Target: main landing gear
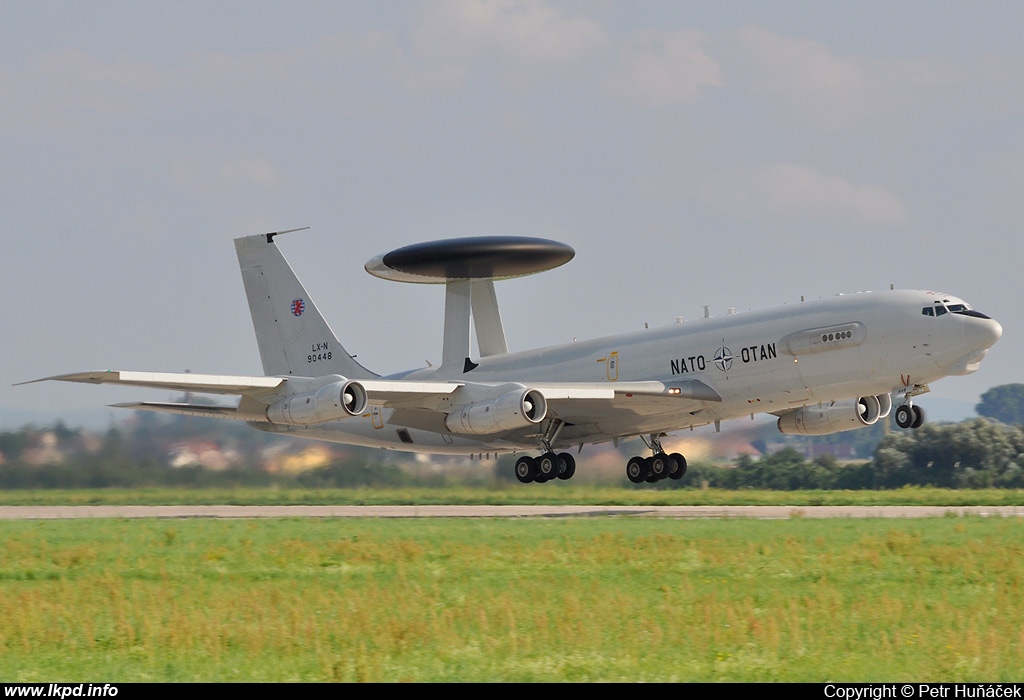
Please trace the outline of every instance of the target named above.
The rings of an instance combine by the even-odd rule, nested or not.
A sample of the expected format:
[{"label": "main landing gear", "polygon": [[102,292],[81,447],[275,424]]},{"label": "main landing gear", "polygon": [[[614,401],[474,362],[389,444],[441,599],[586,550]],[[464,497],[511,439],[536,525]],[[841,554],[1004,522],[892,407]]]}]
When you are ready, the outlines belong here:
[{"label": "main landing gear", "polygon": [[[651,457],[632,457],[626,465],[626,475],[632,483],[651,483],[667,478],[675,480],[681,479],[687,471],[687,461],[681,453],[666,454],[660,442],[661,434],[653,434],[648,437],[641,436],[653,453]],[[550,444],[546,444],[544,453],[535,458],[527,455],[520,456],[515,462],[515,476],[522,483],[542,483],[556,479],[568,480],[574,475],[576,466],[574,457],[566,452],[556,454],[551,448]]]},{"label": "main landing gear", "polygon": [[518,458],[515,464],[515,474],[517,479],[523,483],[537,482],[542,483],[555,479],[569,480],[575,472],[575,459],[570,453],[555,453],[549,449],[537,458],[524,455]]},{"label": "main landing gear", "polygon": [[653,434],[648,438],[642,438],[654,454],[650,457],[645,458],[640,456],[632,457],[626,464],[626,474],[630,481],[634,483],[646,482],[651,483],[667,478],[677,480],[683,477],[687,470],[687,463],[685,457],[679,453],[665,454],[660,442],[660,435]]},{"label": "main landing gear", "polygon": [[574,474],[576,465],[574,457],[569,453],[565,452],[556,454],[552,448],[552,444],[556,439],[564,424],[560,419],[554,419],[549,422],[541,441],[544,451],[539,457],[535,458],[525,455],[518,458],[515,464],[515,474],[517,479],[523,483],[537,482],[542,483],[555,479],[569,480]]}]

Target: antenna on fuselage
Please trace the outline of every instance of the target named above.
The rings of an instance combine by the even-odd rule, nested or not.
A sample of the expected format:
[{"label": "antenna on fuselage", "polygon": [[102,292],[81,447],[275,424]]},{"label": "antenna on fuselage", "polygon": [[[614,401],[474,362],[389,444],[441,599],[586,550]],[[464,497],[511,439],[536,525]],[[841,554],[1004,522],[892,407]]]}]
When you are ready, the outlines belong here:
[{"label": "antenna on fuselage", "polygon": [[568,245],[544,239],[521,237],[472,237],[429,242],[407,246],[373,258],[364,267],[371,275],[394,281],[425,284],[446,284],[442,361],[438,374],[456,376],[467,373],[478,366],[470,357],[470,327],[475,329],[480,357],[506,354],[508,349],[494,287],[494,281],[530,275],[563,265],[574,257],[575,251]]}]

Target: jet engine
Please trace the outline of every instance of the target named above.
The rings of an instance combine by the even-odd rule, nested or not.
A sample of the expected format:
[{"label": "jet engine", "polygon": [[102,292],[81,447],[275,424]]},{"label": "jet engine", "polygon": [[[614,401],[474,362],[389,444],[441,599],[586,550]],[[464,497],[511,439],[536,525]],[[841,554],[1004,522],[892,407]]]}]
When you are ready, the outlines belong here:
[{"label": "jet engine", "polygon": [[266,417],[271,423],[291,425],[312,425],[345,418],[361,414],[367,406],[367,394],[365,388],[356,381],[344,379],[330,383],[313,392],[294,394],[278,401],[267,408]]},{"label": "jet engine", "polygon": [[446,427],[451,433],[483,435],[526,427],[541,422],[546,415],[547,407],[545,398],[539,391],[531,389],[519,389],[502,393],[493,400],[473,402],[456,408],[449,413],[446,419]]},{"label": "jet engine", "polygon": [[867,395],[854,400],[839,401],[815,406],[806,406],[780,416],[777,424],[780,432],[788,434],[821,435],[867,427],[888,416],[893,405],[890,394]]}]

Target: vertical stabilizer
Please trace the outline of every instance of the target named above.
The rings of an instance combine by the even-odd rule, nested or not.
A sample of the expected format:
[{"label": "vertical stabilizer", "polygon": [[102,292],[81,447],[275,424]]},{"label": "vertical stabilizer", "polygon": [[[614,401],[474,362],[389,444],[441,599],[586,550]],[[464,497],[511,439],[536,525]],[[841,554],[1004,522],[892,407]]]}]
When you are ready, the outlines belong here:
[{"label": "vertical stabilizer", "polygon": [[265,375],[323,376],[329,374],[339,374],[349,378],[366,379],[378,376],[359,364],[342,346],[274,242],[275,233],[248,236],[234,240]]}]

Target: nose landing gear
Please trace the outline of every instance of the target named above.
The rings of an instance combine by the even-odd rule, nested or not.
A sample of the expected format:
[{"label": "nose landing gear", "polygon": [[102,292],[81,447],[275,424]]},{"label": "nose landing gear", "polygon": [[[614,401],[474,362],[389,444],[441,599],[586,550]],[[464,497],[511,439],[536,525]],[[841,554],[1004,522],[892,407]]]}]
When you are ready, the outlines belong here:
[{"label": "nose landing gear", "polygon": [[924,423],[924,412],[920,407],[908,402],[896,407],[894,419],[898,427],[902,429],[917,429]]},{"label": "nose landing gear", "polygon": [[897,426],[902,429],[917,429],[924,423],[925,415],[922,409],[918,406],[914,405],[913,400],[914,397],[929,392],[930,388],[925,384],[914,384],[904,395],[903,402],[894,410],[894,419]]}]

